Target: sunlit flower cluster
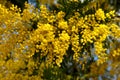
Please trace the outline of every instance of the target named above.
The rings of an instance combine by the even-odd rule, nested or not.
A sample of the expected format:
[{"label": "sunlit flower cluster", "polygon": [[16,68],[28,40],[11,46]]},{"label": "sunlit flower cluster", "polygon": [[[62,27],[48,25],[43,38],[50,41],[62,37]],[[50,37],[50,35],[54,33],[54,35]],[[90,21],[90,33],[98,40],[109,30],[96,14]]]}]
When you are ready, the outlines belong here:
[{"label": "sunlit flower cluster", "polygon": [[[120,29],[116,24],[107,22],[108,19],[110,19],[115,16],[113,11],[106,13],[101,9],[99,9],[93,14],[86,15],[81,17],[79,13],[77,12],[67,20],[64,18],[66,13],[62,11],[53,13],[47,9],[44,5],[41,5],[40,9],[36,9],[32,6],[29,4],[25,3],[25,8],[22,13],[21,10],[16,6],[12,5],[9,9],[4,6],[3,7],[0,3],[0,79],[2,80],[6,80],[10,77],[11,80],[20,78],[20,80],[26,80],[28,79],[33,80],[37,80],[43,77],[43,68],[43,64],[45,64],[45,66],[50,65],[61,67],[65,57],[71,55],[73,60],[74,61],[82,66],[82,71],[84,71],[88,60],[95,56],[99,58],[95,61],[95,65],[99,66],[103,64],[109,59],[110,59],[109,55],[116,56],[120,56],[120,49],[115,46],[115,48],[113,48],[106,46],[107,42],[107,37],[112,37],[115,39],[120,38]],[[92,45],[93,49],[94,47],[94,52],[90,51]],[[108,55],[107,51],[109,48],[111,52]],[[73,0],[77,2],[79,0]],[[111,45],[112,43],[113,42],[108,43]],[[36,22],[36,24],[33,23]]]},{"label": "sunlit flower cluster", "polygon": [[105,14],[103,10],[102,9],[98,9],[95,14],[97,20],[103,20],[104,22],[105,18]]}]

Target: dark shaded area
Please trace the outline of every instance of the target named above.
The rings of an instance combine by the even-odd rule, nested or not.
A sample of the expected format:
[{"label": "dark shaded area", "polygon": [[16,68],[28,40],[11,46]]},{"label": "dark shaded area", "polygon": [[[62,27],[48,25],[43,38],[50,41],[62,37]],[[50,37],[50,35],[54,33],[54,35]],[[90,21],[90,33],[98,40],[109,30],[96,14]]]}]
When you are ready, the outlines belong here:
[{"label": "dark shaded area", "polygon": [[120,9],[120,0],[109,0],[109,3],[112,7],[113,5],[117,12],[118,9]]},{"label": "dark shaded area", "polygon": [[117,0],[116,5],[117,10],[119,10],[120,8],[120,0]]},{"label": "dark shaded area", "polygon": [[20,7],[22,11],[24,8],[24,3],[28,1],[29,0],[9,0],[11,3],[18,6],[19,9]]}]

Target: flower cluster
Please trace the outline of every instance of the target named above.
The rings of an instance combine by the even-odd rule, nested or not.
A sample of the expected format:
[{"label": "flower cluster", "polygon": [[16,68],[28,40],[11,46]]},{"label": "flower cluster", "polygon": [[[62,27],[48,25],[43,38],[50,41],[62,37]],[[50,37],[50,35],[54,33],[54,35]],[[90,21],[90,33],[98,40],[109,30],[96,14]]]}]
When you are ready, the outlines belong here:
[{"label": "flower cluster", "polygon": [[105,20],[105,14],[103,10],[102,9],[98,9],[95,14],[97,20]]},{"label": "flower cluster", "polygon": [[[98,59],[93,61],[94,62],[95,61],[94,65],[99,66],[104,64],[107,60],[111,59],[111,56],[114,57],[120,56],[120,52],[119,45],[114,44],[116,43],[110,39],[108,40],[108,36],[110,38],[110,37],[114,39],[115,40],[119,38],[120,38],[120,28],[115,24],[110,22],[115,15],[114,16],[114,11],[109,11],[111,12],[105,13],[100,7],[95,13],[86,15],[81,17],[81,14],[77,12],[74,13],[70,18],[66,20],[65,17],[66,13],[62,11],[57,12],[55,11],[50,11],[43,5],[40,6],[40,9],[36,9],[32,6],[29,4],[25,3],[25,8],[22,13],[21,10],[16,6],[12,5],[10,8],[6,8],[6,7],[0,4],[0,64],[0,79],[5,80],[6,80],[10,77],[12,79],[18,79],[22,80],[27,79],[34,80],[41,79],[43,76],[44,71],[43,73],[44,66],[47,67],[50,65],[59,67],[63,67],[64,61],[65,63],[65,57],[69,57],[70,56],[73,62],[78,63],[80,66],[80,70],[84,72],[87,71],[84,69],[88,68],[87,64],[92,64],[88,62],[90,62],[96,55]],[[70,0],[76,2],[79,0]],[[108,54],[107,50],[111,51]],[[110,46],[113,45],[115,46]],[[95,73],[97,72],[92,72]]]}]

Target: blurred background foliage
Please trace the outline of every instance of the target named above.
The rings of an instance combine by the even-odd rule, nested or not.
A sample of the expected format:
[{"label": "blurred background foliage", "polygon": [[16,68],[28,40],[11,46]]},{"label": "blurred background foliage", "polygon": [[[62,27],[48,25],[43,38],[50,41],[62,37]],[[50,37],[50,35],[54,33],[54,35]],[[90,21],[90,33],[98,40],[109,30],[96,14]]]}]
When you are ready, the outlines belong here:
[{"label": "blurred background foliage", "polygon": [[[53,10],[58,11],[56,12],[62,11],[66,13],[64,19],[66,20],[70,18],[74,13],[74,12],[78,12],[83,16],[90,14],[95,13],[96,10],[100,8],[101,8],[105,11],[107,12],[111,10],[115,10],[116,12],[116,18],[113,20],[120,25],[120,19],[119,21],[120,15],[120,0],[84,0],[84,2],[81,1],[77,2],[69,2],[66,0],[0,0],[0,4],[2,4],[6,6],[8,8],[13,4],[18,6],[22,11],[24,8],[24,3],[27,2],[34,5],[37,8],[39,8],[41,4],[42,4],[46,5],[48,9],[52,11]],[[83,71],[79,70],[78,65],[79,67],[78,63],[72,62],[73,65],[72,66],[68,66],[68,62],[71,60],[65,59],[62,64],[63,66],[61,68],[57,67],[50,66],[49,68],[44,68],[43,75],[44,75],[43,78],[45,80],[79,80],[78,77],[78,75],[83,78],[80,79],[87,80],[88,80],[88,76],[87,73],[89,73],[89,67],[91,62],[95,62],[93,61],[88,62],[88,65],[84,65],[86,66],[86,71]],[[106,80],[105,77],[103,78]],[[99,80],[101,80],[100,77]],[[85,74],[84,76],[82,75]],[[95,78],[94,80],[96,80]]]}]

